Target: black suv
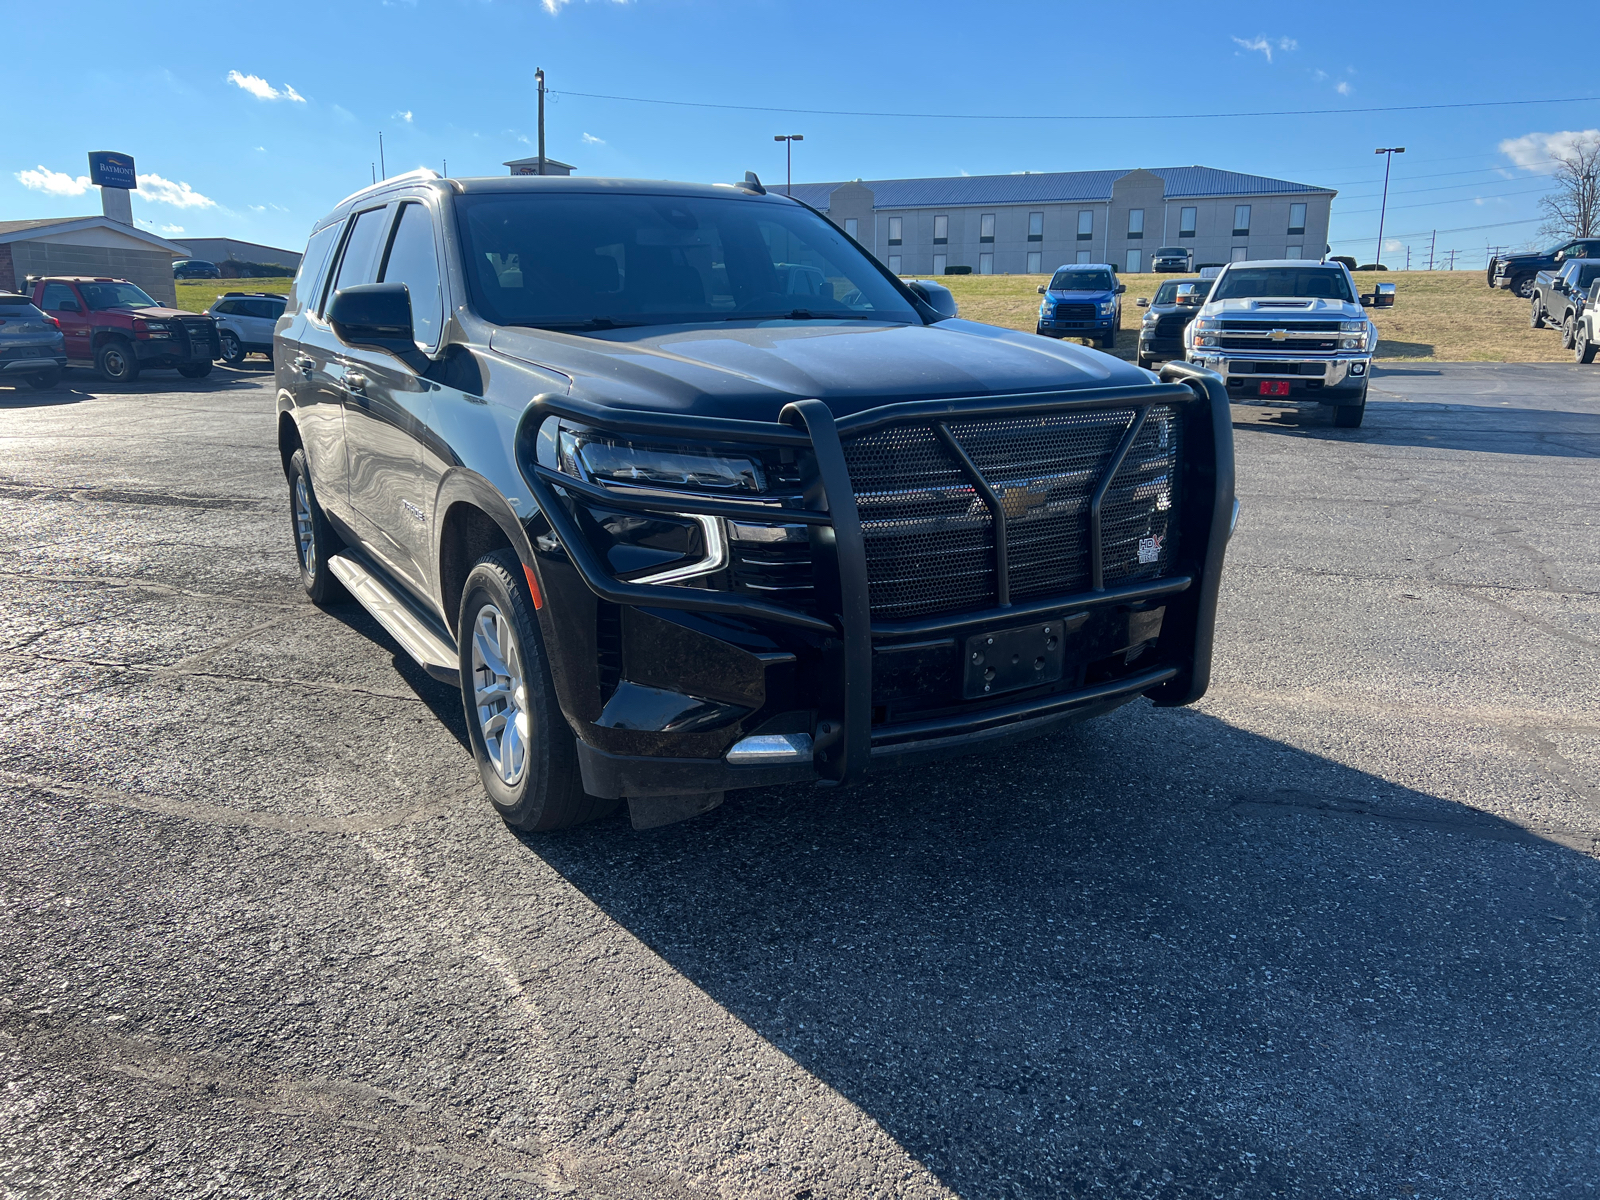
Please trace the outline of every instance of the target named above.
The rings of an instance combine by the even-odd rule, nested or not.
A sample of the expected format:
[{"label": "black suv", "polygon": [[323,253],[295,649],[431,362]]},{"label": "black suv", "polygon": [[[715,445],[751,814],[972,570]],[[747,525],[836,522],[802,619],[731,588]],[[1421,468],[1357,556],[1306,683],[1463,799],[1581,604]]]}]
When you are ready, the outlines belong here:
[{"label": "black suv", "polygon": [[960,320],[942,286],[902,281],[814,209],[760,187],[541,177],[443,180],[421,171],[356,193],[315,227],[275,337],[280,446],[304,587],[319,604],[348,589],[433,677],[459,685],[484,788],[508,823],[533,830],[572,825],[627,802],[636,827],[665,823],[714,807],[728,789],[805,782],[842,786],[911,758],[1000,746],[1148,695],[1159,705],[1189,704],[1207,688],[1219,575],[1235,509],[1229,402],[1215,375],[1172,363],[1159,383],[1132,365],[1078,346]]},{"label": "black suv", "polygon": [[221,273],[216,264],[203,260],[190,259],[174,261],[172,270],[174,279],[221,279]]}]

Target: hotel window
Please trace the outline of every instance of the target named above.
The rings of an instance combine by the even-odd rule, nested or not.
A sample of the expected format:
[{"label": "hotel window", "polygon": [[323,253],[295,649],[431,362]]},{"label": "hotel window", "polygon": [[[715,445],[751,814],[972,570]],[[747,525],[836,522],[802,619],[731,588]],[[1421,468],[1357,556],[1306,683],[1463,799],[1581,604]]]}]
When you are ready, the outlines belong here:
[{"label": "hotel window", "polygon": [[1178,237],[1183,238],[1195,238],[1196,229],[1197,207],[1182,207],[1180,211],[1180,221]]},{"label": "hotel window", "polygon": [[947,255],[941,253],[933,255],[933,273],[937,276],[941,276],[945,275],[947,266]]},{"label": "hotel window", "polygon": [[1043,220],[1044,214],[1040,212],[1029,212],[1028,241],[1033,242],[1042,242],[1043,232]]},{"label": "hotel window", "polygon": [[994,273],[993,264],[994,256],[992,252],[984,252],[979,255],[979,273],[983,275],[991,275]]},{"label": "hotel window", "polygon": [[1247,236],[1250,229],[1251,205],[1236,205],[1234,211],[1233,236]]},{"label": "hotel window", "polygon": [[933,241],[935,245],[945,245],[948,241],[948,216],[941,214],[934,217]]},{"label": "hotel window", "polygon": [[844,223],[844,230],[847,235],[852,238],[858,238],[859,223],[857,218],[847,218]]},{"label": "hotel window", "polygon": [[1231,256],[1231,262],[1240,262],[1247,261],[1248,257],[1247,247],[1241,246],[1232,247]]},{"label": "hotel window", "polygon": [[1085,250],[1078,250],[1076,256],[1076,262],[1079,264],[1087,264],[1091,262],[1091,251]]},{"label": "hotel window", "polygon": [[1038,274],[1042,273],[1042,252],[1038,251],[1029,251],[1027,257],[1027,273],[1032,274]]},{"label": "hotel window", "polygon": [[903,217],[894,216],[888,219],[888,246],[898,246],[902,244],[903,236]]},{"label": "hotel window", "polygon": [[1303,245],[1289,245],[1286,251],[1286,258],[1298,260],[1303,257]]},{"label": "hotel window", "polygon": [[1127,237],[1132,240],[1142,239],[1144,228],[1144,209],[1130,209],[1128,216],[1128,224]]},{"label": "hotel window", "polygon": [[1126,273],[1137,274],[1141,272],[1141,249],[1135,249],[1126,250],[1126,262],[1125,267]]},{"label": "hotel window", "polygon": [[898,275],[901,273],[901,267],[902,257],[899,255],[889,255],[887,262],[888,268],[891,274]]},{"label": "hotel window", "polygon": [[1295,203],[1290,205],[1290,212],[1288,233],[1292,235],[1297,234],[1304,234],[1305,230],[1307,205],[1303,203]]},{"label": "hotel window", "polygon": [[1078,214],[1077,240],[1082,241],[1091,240],[1093,236],[1094,214],[1093,210],[1080,210]]},{"label": "hotel window", "polygon": [[980,223],[980,243],[993,243],[995,236],[995,214],[981,214]]}]

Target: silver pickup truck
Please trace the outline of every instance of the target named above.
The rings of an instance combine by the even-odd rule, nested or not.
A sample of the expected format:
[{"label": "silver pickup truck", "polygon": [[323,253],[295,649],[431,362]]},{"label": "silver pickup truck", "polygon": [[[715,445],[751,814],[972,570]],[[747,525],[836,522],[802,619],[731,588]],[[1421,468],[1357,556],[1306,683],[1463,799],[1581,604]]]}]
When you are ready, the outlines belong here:
[{"label": "silver pickup truck", "polygon": [[1222,269],[1206,303],[1186,331],[1188,361],[1223,375],[1232,399],[1262,399],[1286,405],[1327,405],[1335,408],[1335,425],[1354,428],[1362,423],[1372,359],[1377,345],[1377,332],[1363,309],[1394,305],[1394,284],[1378,283],[1373,293],[1359,296],[1353,278],[1343,264],[1295,260],[1233,262]]}]

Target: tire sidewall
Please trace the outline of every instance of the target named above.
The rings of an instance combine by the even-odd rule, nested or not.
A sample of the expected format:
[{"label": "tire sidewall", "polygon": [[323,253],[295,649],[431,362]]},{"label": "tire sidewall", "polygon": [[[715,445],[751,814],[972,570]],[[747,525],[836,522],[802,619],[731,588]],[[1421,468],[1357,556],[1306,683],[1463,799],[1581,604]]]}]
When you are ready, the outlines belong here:
[{"label": "tire sidewall", "polygon": [[[122,339],[114,339],[104,344],[96,353],[96,366],[99,373],[107,382],[120,383],[129,383],[136,379],[139,373],[137,359],[131,347]],[[109,364],[119,358],[124,365],[121,373],[114,373]]]},{"label": "tire sidewall", "polygon": [[[288,473],[289,491],[289,512],[292,540],[302,585],[310,599],[318,605],[328,603],[340,596],[342,589],[329,570],[329,558],[341,548],[332,534],[317,498],[304,449],[295,451],[290,461]],[[299,478],[304,478],[308,492],[316,570],[309,572],[300,550],[298,519],[296,508],[296,485]]]},{"label": "tire sidewall", "polygon": [[[220,354],[222,359],[227,365],[235,367],[242,363],[247,356],[247,352],[244,350],[242,341],[231,330],[224,330],[220,335]],[[230,354],[230,346],[233,352]]]}]

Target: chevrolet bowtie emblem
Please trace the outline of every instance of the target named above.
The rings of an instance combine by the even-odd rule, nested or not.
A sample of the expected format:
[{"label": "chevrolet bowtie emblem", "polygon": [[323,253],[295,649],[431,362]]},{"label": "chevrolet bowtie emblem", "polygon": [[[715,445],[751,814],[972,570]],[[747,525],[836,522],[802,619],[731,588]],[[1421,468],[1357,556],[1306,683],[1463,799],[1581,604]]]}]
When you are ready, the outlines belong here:
[{"label": "chevrolet bowtie emblem", "polygon": [[1286,339],[1288,330],[1280,328],[1272,329],[1269,337],[1274,341],[1282,341]]}]

